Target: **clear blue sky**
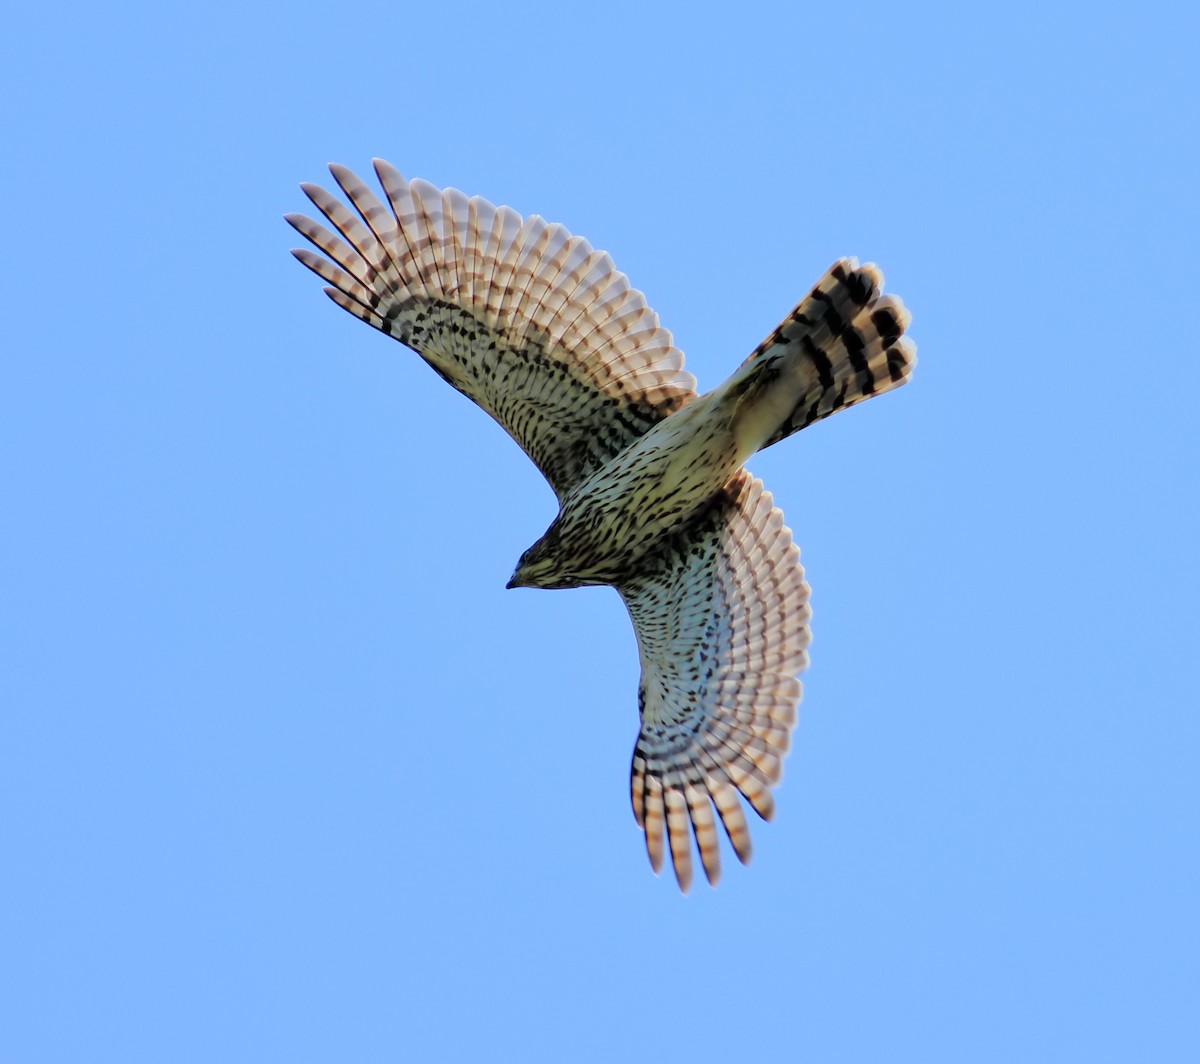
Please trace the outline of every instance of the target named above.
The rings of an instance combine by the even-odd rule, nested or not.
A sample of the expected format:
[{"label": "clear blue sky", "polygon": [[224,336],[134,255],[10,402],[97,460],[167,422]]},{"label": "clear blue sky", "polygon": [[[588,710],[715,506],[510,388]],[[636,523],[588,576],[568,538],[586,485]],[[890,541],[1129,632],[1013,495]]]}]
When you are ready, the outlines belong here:
[{"label": "clear blue sky", "polygon": [[[0,54],[5,120],[0,567],[0,1056],[6,1062],[805,1060],[825,1062],[1195,1061],[1200,1058],[1200,724],[1197,711],[1197,242],[1199,21],[1194,5],[753,4],[667,13],[665,5],[298,4],[27,6],[9,15]],[[627,800],[638,666],[631,628],[615,593],[504,591],[514,561],[554,516],[552,493],[508,437],[405,350],[338,311],[285,251],[297,241],[282,219],[332,159],[364,171],[377,154],[412,174],[561,222],[612,253],[674,334],[704,388],[720,382],[838,254],[876,260],[910,308],[921,359],[912,385],[820,424],[754,460],[799,540],[814,590],[813,666],[773,825],[754,824],[755,861],[686,896],[651,875]]]}]

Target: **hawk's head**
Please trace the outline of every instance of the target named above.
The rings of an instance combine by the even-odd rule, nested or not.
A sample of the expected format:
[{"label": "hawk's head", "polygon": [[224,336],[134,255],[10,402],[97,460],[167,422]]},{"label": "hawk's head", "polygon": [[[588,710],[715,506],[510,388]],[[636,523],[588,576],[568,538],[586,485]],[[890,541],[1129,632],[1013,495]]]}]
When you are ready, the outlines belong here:
[{"label": "hawk's head", "polygon": [[570,571],[570,560],[562,558],[561,543],[557,519],[542,537],[521,555],[507,588],[530,587],[549,589],[564,589],[582,587],[587,582]]}]

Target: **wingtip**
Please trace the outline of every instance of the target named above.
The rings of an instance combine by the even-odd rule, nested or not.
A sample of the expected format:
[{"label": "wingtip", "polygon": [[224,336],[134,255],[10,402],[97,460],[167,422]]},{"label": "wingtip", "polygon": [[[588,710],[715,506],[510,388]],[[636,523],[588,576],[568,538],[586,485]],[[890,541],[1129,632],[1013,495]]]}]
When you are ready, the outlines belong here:
[{"label": "wingtip", "polygon": [[342,164],[334,162],[327,163],[329,171],[339,186],[345,190],[346,183],[357,181],[354,173],[346,166]]},{"label": "wingtip", "polygon": [[389,182],[393,185],[403,184],[404,180],[402,175],[391,163],[384,159],[377,157],[372,160],[373,168],[379,181],[387,189]]}]

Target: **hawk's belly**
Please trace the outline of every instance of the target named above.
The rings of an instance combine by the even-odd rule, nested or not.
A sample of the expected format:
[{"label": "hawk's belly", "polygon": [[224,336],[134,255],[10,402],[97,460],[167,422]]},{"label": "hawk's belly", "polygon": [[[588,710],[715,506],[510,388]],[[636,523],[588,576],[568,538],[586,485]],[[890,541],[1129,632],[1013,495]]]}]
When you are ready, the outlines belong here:
[{"label": "hawk's belly", "polygon": [[556,567],[562,577],[589,583],[618,582],[660,538],[677,530],[717,495],[741,465],[729,417],[711,393],[659,423],[584,482],[567,498],[553,527],[559,536]]}]

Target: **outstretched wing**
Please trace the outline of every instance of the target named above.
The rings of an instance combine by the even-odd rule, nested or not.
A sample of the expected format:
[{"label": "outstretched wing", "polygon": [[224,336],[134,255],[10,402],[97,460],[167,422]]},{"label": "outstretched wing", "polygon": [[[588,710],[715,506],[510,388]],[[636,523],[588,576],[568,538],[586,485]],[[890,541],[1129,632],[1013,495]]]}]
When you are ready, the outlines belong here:
[{"label": "outstretched wing", "polygon": [[779,781],[802,688],[796,676],[807,666],[809,590],[790,531],[761,482],[742,470],[702,515],[642,560],[638,577],[618,587],[634,623],[642,669],[639,697],[642,723],[632,762],[631,793],[635,819],[644,830],[649,858],[657,873],[664,858],[664,826],[678,882],[686,892],[692,874],[690,833],[694,833],[706,877],[715,885],[721,869],[713,806],[740,861],[748,862],[751,846],[739,794],[765,819],[771,818],[774,806],[770,788]]},{"label": "outstretched wing", "polygon": [[330,285],[324,290],[339,306],[417,351],[441,377],[484,409],[518,442],[547,478],[559,498],[657,422],[695,397],[695,379],[683,369],[683,356],[644,299],[606,255],[561,227],[450,189],[442,191],[420,180],[407,181],[386,162],[375,160],[375,170],[387,197],[387,207],[347,168],[331,164],[331,172],[357,214],[318,186],[305,184],[302,188],[332,227],[332,231],[300,214],[286,219],[327,258],[303,248],[292,253]]}]

